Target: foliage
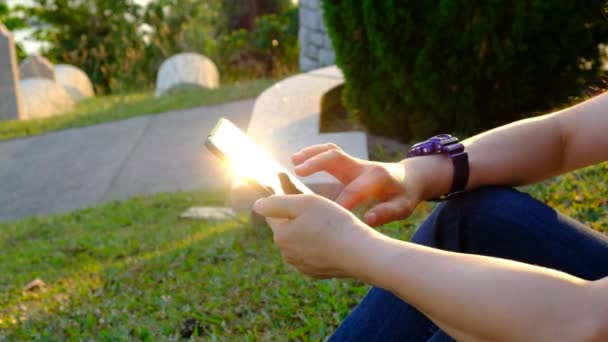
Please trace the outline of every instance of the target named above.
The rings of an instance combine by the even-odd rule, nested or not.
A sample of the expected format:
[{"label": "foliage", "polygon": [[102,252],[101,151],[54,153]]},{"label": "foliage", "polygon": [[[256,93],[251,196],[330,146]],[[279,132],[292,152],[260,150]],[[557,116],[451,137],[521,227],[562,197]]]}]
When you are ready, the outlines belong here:
[{"label": "foliage", "polygon": [[49,49],[43,52],[52,62],[72,64],[82,68],[90,77],[98,93],[104,93],[148,86],[154,71],[153,66],[146,57],[146,47],[139,31],[142,15],[141,7],[132,0],[85,0],[81,1],[59,0],[34,0],[36,4],[29,11],[31,16],[47,25],[40,27],[37,33],[38,38],[49,42]]},{"label": "foliage", "polygon": [[[20,14],[22,8],[18,7],[13,10],[4,2],[0,2],[0,21],[8,30],[12,31],[25,28],[28,26],[26,21]],[[15,42],[18,60],[22,60],[27,56],[21,44]]]},{"label": "foliage", "polygon": [[608,21],[602,16],[601,1],[491,1],[481,3],[469,0],[444,0],[404,2],[392,0],[324,0],[325,19],[337,56],[337,63],[343,71],[346,79],[345,102],[372,131],[402,139],[421,138],[444,131],[470,134],[527,116],[559,105],[593,83],[601,64],[598,44],[608,41]]},{"label": "foliage", "polygon": [[280,15],[269,14],[258,17],[252,30],[238,29],[220,36],[218,40],[218,65],[223,78],[228,80],[257,78],[262,77],[280,77],[297,71],[298,56],[297,39],[298,26],[297,9],[294,7]]},{"label": "foliage", "polygon": [[162,61],[177,53],[184,52],[198,52],[212,57],[215,52],[215,37],[218,31],[220,7],[220,0],[157,0],[149,3],[145,10],[144,21],[150,31],[145,36],[149,43],[150,54],[149,58],[154,59],[159,66]]},{"label": "foliage", "polygon": [[[217,205],[223,202],[222,191],[213,193],[186,193],[164,194],[105,204],[68,214],[0,223],[0,340],[174,340],[184,336],[180,325],[187,321],[198,323],[198,334],[209,340],[320,340],[329,335],[366,291],[367,286],[357,282],[344,280],[313,281],[299,274],[283,263],[267,229],[246,224],[243,218],[218,223],[178,219],[179,214],[192,205]],[[604,233],[608,233],[608,164],[604,163],[559,177],[526,189],[551,205]],[[411,218],[384,226],[381,231],[396,238],[407,239],[432,207],[424,205]],[[42,279],[48,286],[43,292],[24,292],[21,287],[36,278]]]},{"label": "foliage", "polygon": [[91,125],[169,111],[207,105],[212,105],[255,97],[278,80],[268,80],[263,79],[226,85],[216,89],[193,89],[180,91],[168,96],[164,96],[160,98],[155,98],[153,92],[146,92],[127,94],[101,96],[78,103],[72,112],[64,115],[52,117],[28,120],[12,120],[0,121],[0,141],[21,137],[38,135],[54,131]]},{"label": "foliage", "polygon": [[280,15],[289,9],[293,7],[291,0],[224,0],[222,3],[222,9],[221,11],[223,20],[222,27],[226,32],[242,29],[251,30],[255,25],[255,21],[257,17],[270,14]]},{"label": "foliage", "polygon": [[[37,37],[48,42],[50,47],[44,54],[52,61],[76,65],[84,70],[91,78],[98,93],[114,93],[152,88],[158,68],[165,59],[179,52],[197,52],[210,57],[218,66],[223,82],[237,80],[281,76],[297,70],[297,9],[292,6],[283,12],[257,18],[251,31],[231,31],[226,29],[224,20],[221,14],[224,8],[220,0],[158,0],[149,2],[144,9],[132,0],[85,0],[75,3],[69,0],[34,0],[36,5],[29,9],[28,14],[37,21],[44,23],[38,30]],[[284,9],[283,4],[273,9],[270,1],[261,1],[258,8],[260,14]]]}]

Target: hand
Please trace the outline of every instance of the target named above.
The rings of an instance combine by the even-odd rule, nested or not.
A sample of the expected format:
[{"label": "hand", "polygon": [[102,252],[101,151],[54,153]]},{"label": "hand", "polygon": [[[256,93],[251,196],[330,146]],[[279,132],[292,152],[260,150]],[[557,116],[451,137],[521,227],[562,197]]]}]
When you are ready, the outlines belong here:
[{"label": "hand", "polygon": [[354,276],[353,268],[359,264],[356,259],[360,256],[369,237],[378,233],[357,219],[353,214],[331,201],[316,195],[277,195],[257,200],[253,208],[259,214],[266,217],[269,224],[272,229],[275,243],[279,247],[286,262],[294,266],[303,273],[315,278],[346,277]]},{"label": "hand", "polygon": [[[445,156],[432,156],[407,159],[399,163],[384,163],[367,161],[352,157],[333,144],[324,144],[311,146],[300,151],[292,156],[292,161],[295,166],[295,173],[301,176],[308,176],[316,172],[325,171],[337,178],[345,187],[336,199],[337,203],[349,210],[369,198],[376,198],[380,203],[369,209],[364,217],[364,221],[371,226],[378,226],[391,221],[408,217],[420,201],[447,193],[450,183],[444,184],[451,181],[449,170],[451,165]],[[448,175],[444,176],[447,169]]]}]

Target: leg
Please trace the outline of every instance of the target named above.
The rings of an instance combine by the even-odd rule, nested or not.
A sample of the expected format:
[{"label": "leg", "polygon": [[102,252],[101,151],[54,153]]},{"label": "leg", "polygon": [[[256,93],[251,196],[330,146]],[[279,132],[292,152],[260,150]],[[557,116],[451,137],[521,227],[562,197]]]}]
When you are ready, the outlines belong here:
[{"label": "leg", "polygon": [[[593,280],[608,276],[608,238],[569,218],[527,195],[509,188],[484,188],[465,194],[458,198],[441,204],[429,217],[412,238],[412,242],[451,251],[500,257],[557,269],[585,279]],[[356,340],[377,341],[405,340],[409,341],[446,340],[447,336],[422,314],[389,292],[374,287],[345,320],[332,337],[332,341]]]}]

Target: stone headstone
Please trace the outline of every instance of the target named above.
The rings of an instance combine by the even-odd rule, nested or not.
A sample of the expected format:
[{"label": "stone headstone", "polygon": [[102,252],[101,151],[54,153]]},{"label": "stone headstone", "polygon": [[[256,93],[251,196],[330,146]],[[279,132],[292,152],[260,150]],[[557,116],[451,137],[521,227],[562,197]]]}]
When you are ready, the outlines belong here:
[{"label": "stone headstone", "polygon": [[53,64],[45,58],[39,55],[30,55],[22,62],[19,68],[21,80],[32,78],[46,78],[51,80],[55,80],[55,68]]},{"label": "stone headstone", "polygon": [[208,58],[202,55],[194,53],[181,53],[171,57],[162,63],[157,76],[156,85],[156,97],[159,97],[175,89],[183,87],[194,86],[213,89],[219,87],[219,73],[215,64]]},{"label": "stone headstone", "polygon": [[20,81],[20,87],[23,110],[23,118],[28,119],[48,117],[67,113],[72,109],[74,102],[66,90],[55,81],[44,78],[31,78]]},{"label": "stone headstone", "polygon": [[75,102],[94,96],[94,92],[92,83],[86,73],[80,69],[74,66],[65,64],[59,64],[55,66],[55,75],[57,83],[58,83],[65,88]]},{"label": "stone headstone", "polygon": [[13,37],[6,27],[0,23],[0,120],[13,119],[19,119],[22,115],[19,87],[19,72],[17,62],[16,50]]}]

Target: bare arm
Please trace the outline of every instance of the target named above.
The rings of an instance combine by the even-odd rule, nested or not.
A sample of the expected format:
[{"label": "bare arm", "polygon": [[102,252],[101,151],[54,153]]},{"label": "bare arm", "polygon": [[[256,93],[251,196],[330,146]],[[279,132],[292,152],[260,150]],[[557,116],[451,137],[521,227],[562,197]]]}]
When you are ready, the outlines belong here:
[{"label": "bare arm", "polygon": [[448,252],[391,239],[379,234],[371,240],[366,240],[357,254],[361,256],[354,271],[358,278],[389,290],[402,298],[430,317],[444,330],[459,340],[566,341],[588,341],[608,339],[608,279],[590,282],[553,270],[502,259]]},{"label": "bare arm", "polygon": [[[533,183],[578,168],[608,160],[608,92],[577,105],[552,114],[523,120],[482,133],[463,142],[469,155],[470,175],[467,188],[471,189],[486,185],[510,185],[515,186]],[[438,184],[434,181],[426,186],[426,199],[448,191],[451,184],[452,165],[444,158],[437,157],[432,168],[445,175],[434,179],[442,181]],[[408,170],[407,163],[414,163],[413,159],[404,161]],[[431,161],[416,161],[417,164],[428,163]],[[418,164],[408,169],[421,168]]]}]

